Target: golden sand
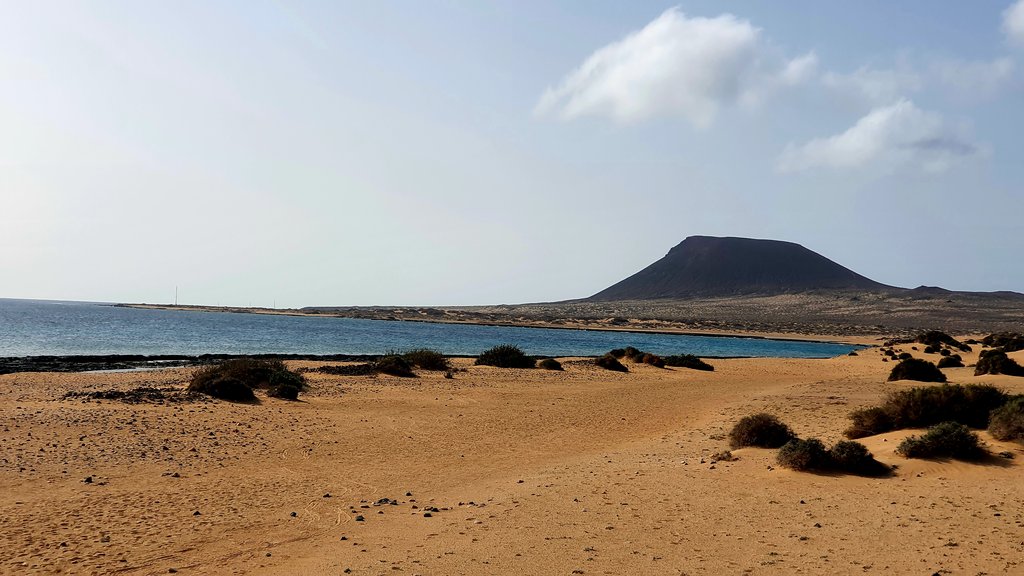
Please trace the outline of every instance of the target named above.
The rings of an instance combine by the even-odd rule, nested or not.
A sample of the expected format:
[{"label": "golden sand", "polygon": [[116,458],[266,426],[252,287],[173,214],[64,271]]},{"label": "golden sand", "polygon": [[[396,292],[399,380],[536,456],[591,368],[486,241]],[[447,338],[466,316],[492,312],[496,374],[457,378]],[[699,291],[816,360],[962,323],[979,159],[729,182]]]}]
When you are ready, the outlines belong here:
[{"label": "golden sand", "polygon": [[[840,439],[850,410],[877,403],[888,391],[914,383],[884,383],[890,367],[876,349],[829,360],[743,359],[713,361],[715,373],[632,365],[628,374],[606,372],[584,362],[565,361],[565,372],[478,367],[463,359],[453,380],[425,371],[417,379],[310,375],[311,390],[299,403],[265,398],[257,405],[205,402],[146,404],[61,399],[65,392],[148,386],[186,386],[191,369],[128,373],[0,375],[0,573],[20,574],[343,574],[581,574],[1024,574],[1024,447],[983,437],[993,451],[1011,451],[1017,458],[980,464],[911,460],[893,454],[898,441],[914,431],[902,431],[862,440],[882,462],[899,465],[894,477],[878,479],[792,472],[775,466],[773,450],[740,449],[734,462],[712,462],[711,455],[727,448],[726,433],[739,417],[762,410],[776,414],[804,437],[817,436],[829,444]],[[1024,392],[1024,378],[974,375],[970,367],[945,371],[954,383],[990,382],[1016,393]]]}]

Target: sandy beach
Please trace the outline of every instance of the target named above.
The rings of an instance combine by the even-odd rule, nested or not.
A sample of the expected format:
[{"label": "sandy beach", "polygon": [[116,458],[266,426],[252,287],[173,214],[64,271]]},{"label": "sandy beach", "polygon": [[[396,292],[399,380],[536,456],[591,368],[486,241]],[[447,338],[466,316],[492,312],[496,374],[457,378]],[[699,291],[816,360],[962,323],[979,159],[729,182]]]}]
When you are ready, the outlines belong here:
[{"label": "sandy beach", "polygon": [[[606,372],[582,360],[565,359],[565,372],[487,368],[459,358],[454,379],[426,371],[415,379],[308,375],[312,387],[299,403],[263,397],[258,405],[203,401],[128,404],[117,400],[62,399],[67,392],[149,387],[185,387],[193,369],[119,373],[23,373],[0,376],[0,529],[6,544],[0,552],[0,572],[23,574],[395,574],[795,574],[1014,574],[1024,570],[1024,447],[983,437],[993,452],[1010,451],[1017,457],[979,464],[905,459],[893,451],[908,430],[863,439],[879,460],[899,467],[891,478],[869,478],[794,472],[777,467],[773,450],[735,449],[736,462],[715,462],[710,456],[727,448],[726,433],[740,416],[765,410],[778,415],[801,435],[839,441],[850,410],[877,403],[887,391],[914,384],[883,382],[891,367],[874,348],[856,356],[822,360],[762,359],[716,360],[713,373],[630,364],[630,374]],[[971,367],[946,370],[953,383],[989,382],[1015,393],[1024,392],[1024,378],[973,375]],[[293,369],[315,365],[293,361]]]}]

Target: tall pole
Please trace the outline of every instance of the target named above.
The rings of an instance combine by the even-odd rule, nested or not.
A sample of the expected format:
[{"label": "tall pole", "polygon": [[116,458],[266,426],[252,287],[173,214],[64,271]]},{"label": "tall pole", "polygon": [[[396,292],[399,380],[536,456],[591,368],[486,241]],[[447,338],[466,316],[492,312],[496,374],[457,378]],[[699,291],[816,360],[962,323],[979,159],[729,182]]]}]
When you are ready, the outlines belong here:
[{"label": "tall pole", "polygon": [[178,302],[178,288],[179,287],[175,286],[175,294],[174,305],[177,306]]}]

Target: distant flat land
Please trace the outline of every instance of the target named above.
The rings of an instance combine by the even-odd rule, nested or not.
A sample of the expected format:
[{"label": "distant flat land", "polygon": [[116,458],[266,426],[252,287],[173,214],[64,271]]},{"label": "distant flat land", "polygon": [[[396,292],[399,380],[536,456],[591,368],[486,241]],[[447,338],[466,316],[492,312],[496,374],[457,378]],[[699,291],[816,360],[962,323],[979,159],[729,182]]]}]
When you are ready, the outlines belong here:
[{"label": "distant flat land", "polygon": [[1024,297],[1017,295],[906,290],[898,292],[832,292],[671,300],[605,302],[579,301],[509,305],[441,307],[323,307],[282,310],[262,308],[225,308],[198,306],[130,305],[136,307],[300,315],[335,316],[353,318],[571,328],[650,331],[707,334],[729,334],[812,339],[832,339],[858,343],[931,329],[960,333],[985,333],[1003,331],[1020,331],[1024,325]]}]

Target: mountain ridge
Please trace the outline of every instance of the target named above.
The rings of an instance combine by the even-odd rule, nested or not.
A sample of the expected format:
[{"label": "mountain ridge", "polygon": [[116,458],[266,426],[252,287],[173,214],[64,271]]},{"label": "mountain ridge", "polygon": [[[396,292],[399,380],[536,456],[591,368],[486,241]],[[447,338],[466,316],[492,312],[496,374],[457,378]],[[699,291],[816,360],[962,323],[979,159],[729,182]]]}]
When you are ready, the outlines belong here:
[{"label": "mountain ridge", "polygon": [[787,241],[733,237],[690,236],[675,246],[662,258],[635,274],[585,299],[589,301],[680,299],[695,297],[718,297],[761,294],[769,295],[828,290],[857,291],[901,291],[907,289],[887,285],[861,275],[799,244]]}]

